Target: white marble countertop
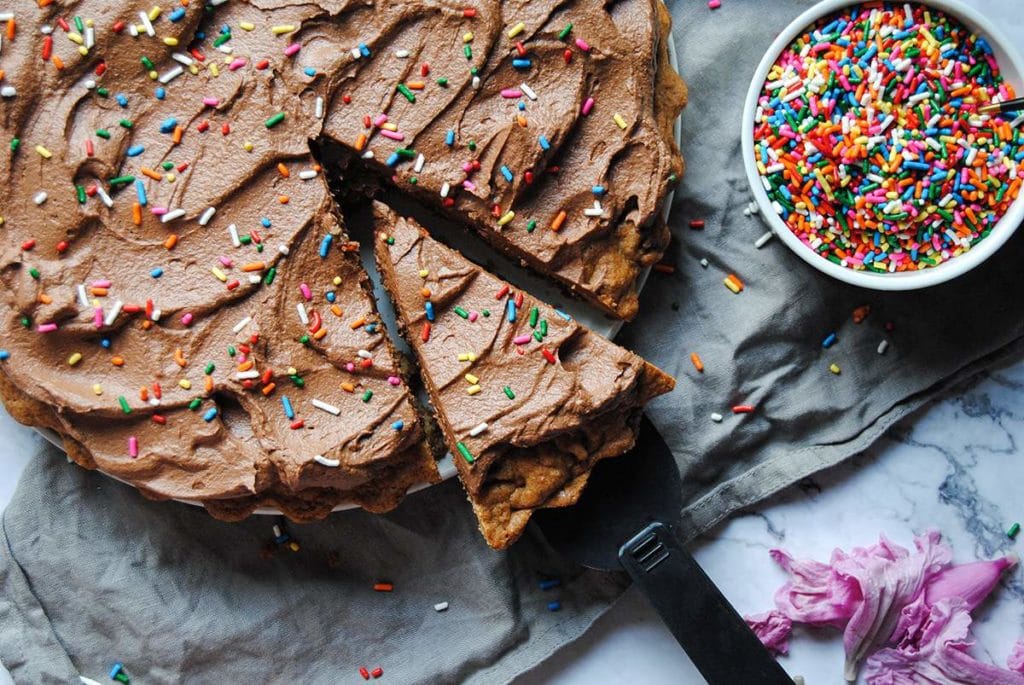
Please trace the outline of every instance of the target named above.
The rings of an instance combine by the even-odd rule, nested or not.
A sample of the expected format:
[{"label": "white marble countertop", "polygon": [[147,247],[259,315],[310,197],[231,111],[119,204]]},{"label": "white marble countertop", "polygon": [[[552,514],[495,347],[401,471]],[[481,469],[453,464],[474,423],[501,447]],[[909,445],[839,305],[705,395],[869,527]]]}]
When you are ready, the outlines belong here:
[{"label": "white marble countertop", "polygon": [[[1024,444],[1024,360],[990,374],[907,419],[868,452],[839,467],[791,487],[749,513],[734,518],[700,540],[693,548],[696,558],[741,613],[757,613],[771,608],[773,591],[786,580],[767,555],[770,547],[782,547],[801,557],[827,559],[833,548],[871,545],[882,531],[900,545],[911,546],[913,534],[935,526],[953,546],[957,562],[992,557],[1024,544],[1010,541],[1003,532],[1016,520],[1024,521],[1024,463],[1017,445]],[[607,682],[677,685],[704,682],[671,636],[637,595],[630,593],[579,640],[563,649],[534,673],[519,680],[525,685],[586,685]],[[1010,571],[993,598],[974,613],[977,657],[1003,665],[1014,641],[1024,635],[1024,585],[1019,567]],[[842,683],[843,649],[839,631],[797,631],[782,662],[789,673],[803,675],[809,685]],[[0,509],[8,502],[25,463],[36,453],[37,434],[15,423],[0,408]],[[1018,0],[967,0],[986,14],[1024,49],[1024,14],[1019,11]],[[0,685],[12,682],[0,666]]]}]

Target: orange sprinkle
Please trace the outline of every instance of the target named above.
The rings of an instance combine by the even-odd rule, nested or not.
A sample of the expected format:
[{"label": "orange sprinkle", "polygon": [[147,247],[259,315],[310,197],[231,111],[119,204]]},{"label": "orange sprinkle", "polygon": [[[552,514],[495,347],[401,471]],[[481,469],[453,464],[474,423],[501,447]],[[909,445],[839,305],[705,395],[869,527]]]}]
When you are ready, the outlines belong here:
[{"label": "orange sprinkle", "polygon": [[516,119],[519,126],[525,128],[526,128],[528,123],[526,117],[522,115],[517,115]]},{"label": "orange sprinkle", "polygon": [[551,226],[552,230],[557,232],[562,226],[567,216],[566,212],[562,209],[556,217]]},{"label": "orange sprinkle", "polygon": [[862,322],[870,313],[870,305],[863,305],[854,309],[852,314],[852,318],[854,323],[858,324]]},{"label": "orange sprinkle", "polygon": [[407,87],[413,90],[423,90],[425,87],[425,83],[421,81],[411,81],[406,83]]},{"label": "orange sprinkle", "polygon": [[365,325],[366,323],[366,318],[362,317],[354,321],[350,324],[350,329],[355,330]]},{"label": "orange sprinkle", "polygon": [[141,173],[150,178],[157,181],[161,181],[163,178],[161,174],[151,169],[144,167],[140,169]]},{"label": "orange sprinkle", "polygon": [[141,225],[142,217],[142,213],[141,206],[138,202],[134,202],[132,208],[132,216],[133,224],[137,226]]},{"label": "orange sprinkle", "polygon": [[90,293],[95,296],[103,297],[108,295],[108,289],[101,287],[90,287]]},{"label": "orange sprinkle", "polygon": [[391,592],[393,589],[393,583],[388,583],[382,582],[380,583],[376,583],[373,587],[374,591],[383,592]]},{"label": "orange sprinkle", "polygon": [[352,393],[355,391],[355,387],[352,383],[348,382],[344,382],[340,385],[342,389],[347,392]]},{"label": "orange sprinkle", "polygon": [[52,304],[52,297],[44,293],[40,293],[38,297],[38,301],[43,304]]},{"label": "orange sprinkle", "polygon": [[269,383],[262,388],[262,392],[264,396],[268,396],[274,391],[276,387],[276,383]]},{"label": "orange sprinkle", "polygon": [[321,328],[313,335],[314,340],[319,340],[327,335],[327,328]]},{"label": "orange sprinkle", "polygon": [[427,288],[422,288],[420,292],[421,296],[425,299],[429,299],[431,295],[431,291]]},{"label": "orange sprinkle", "polygon": [[141,402],[147,402],[149,398],[149,392],[147,387],[142,386],[139,393]]},{"label": "orange sprinkle", "polygon": [[164,247],[169,250],[173,249],[176,245],[178,241],[178,234],[170,234],[164,242]]},{"label": "orange sprinkle", "polygon": [[287,204],[290,200],[289,196],[285,195],[280,195],[282,196],[279,196],[278,200],[280,204]]},{"label": "orange sprinkle", "polygon": [[181,367],[183,368],[187,365],[187,361],[184,356],[183,352],[181,348],[177,348],[174,353],[173,357],[175,362]]},{"label": "orange sprinkle", "polygon": [[343,310],[336,304],[331,304],[330,310],[334,315],[340,318],[343,314]]},{"label": "orange sprinkle", "polygon": [[61,70],[65,67],[62,59],[58,55],[53,55],[51,59],[52,62],[56,68],[56,69]]},{"label": "orange sprinkle", "polygon": [[9,40],[13,40],[15,36],[16,30],[16,21],[12,18],[7,21],[6,32],[6,38]]},{"label": "orange sprinkle", "polygon": [[184,129],[180,125],[175,127],[172,136],[172,142],[176,145],[180,144],[183,136]]},{"label": "orange sprinkle", "polygon": [[695,352],[690,354],[690,359],[692,363],[696,370],[700,373],[704,373],[704,366],[702,361],[698,354]]},{"label": "orange sprinkle", "polygon": [[120,356],[115,356],[111,358],[111,363],[115,366],[120,367],[125,364],[125,360]]},{"label": "orange sprinkle", "polygon": [[362,151],[364,148],[367,141],[367,135],[360,133],[356,140],[354,147],[356,151]]},{"label": "orange sprinkle", "polygon": [[211,393],[213,390],[214,384],[212,376],[206,375],[204,378],[204,391],[207,393]]},{"label": "orange sprinkle", "polygon": [[253,263],[248,263],[242,266],[241,269],[244,272],[262,271],[265,267],[265,262],[251,262]]},{"label": "orange sprinkle", "polygon": [[152,321],[148,319],[142,321],[140,325],[143,330],[149,330],[152,326]]},{"label": "orange sprinkle", "polygon": [[253,360],[248,360],[238,365],[237,370],[241,372],[247,371],[253,368],[254,364]]},{"label": "orange sprinkle", "polygon": [[286,178],[290,177],[290,172],[284,163],[278,163],[277,166],[279,173],[282,177]]}]

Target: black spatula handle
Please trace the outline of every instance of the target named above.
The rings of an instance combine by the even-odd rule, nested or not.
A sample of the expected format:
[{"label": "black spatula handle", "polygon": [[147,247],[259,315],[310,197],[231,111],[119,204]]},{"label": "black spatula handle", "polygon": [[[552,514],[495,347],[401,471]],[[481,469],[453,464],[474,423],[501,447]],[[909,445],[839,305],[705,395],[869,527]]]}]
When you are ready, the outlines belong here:
[{"label": "black spatula handle", "polygon": [[619,549],[619,560],[706,680],[712,685],[756,684],[761,685],[794,685],[792,681],[718,589],[666,526],[656,522],[645,527]]}]

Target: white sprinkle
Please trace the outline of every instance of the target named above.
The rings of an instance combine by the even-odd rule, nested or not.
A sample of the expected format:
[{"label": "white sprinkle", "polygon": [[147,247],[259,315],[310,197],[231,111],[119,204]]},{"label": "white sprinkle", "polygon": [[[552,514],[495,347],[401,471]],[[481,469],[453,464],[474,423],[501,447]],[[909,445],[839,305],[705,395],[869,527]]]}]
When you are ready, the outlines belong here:
[{"label": "white sprinkle", "polygon": [[479,89],[481,81],[479,77],[480,76],[473,76],[472,83],[472,87],[475,89]]},{"label": "white sprinkle", "polygon": [[409,50],[405,49],[399,49],[395,51],[395,57],[402,59],[408,58],[410,54]]},{"label": "white sprinkle", "polygon": [[136,26],[134,23],[130,23],[128,27],[129,33],[132,37],[138,37],[138,31]]},{"label": "white sprinkle", "polygon": [[158,308],[155,308],[150,318],[154,322],[158,322],[162,315],[162,310]]},{"label": "white sprinkle", "polygon": [[351,49],[350,55],[351,54],[354,60],[355,58],[356,60],[360,59],[361,55],[360,51],[358,47]]},{"label": "white sprinkle", "polygon": [[113,200],[105,190],[97,182],[96,186],[96,190],[97,194],[100,198],[104,205],[109,208],[113,206]]},{"label": "white sprinkle", "polygon": [[450,185],[448,182],[444,182],[440,190],[440,196],[443,198],[447,198],[450,191]]},{"label": "white sprinkle", "polygon": [[213,6],[218,6],[222,4],[228,0],[208,0],[209,4]]},{"label": "white sprinkle", "polygon": [[317,177],[318,173],[317,171],[311,169],[309,170],[304,170],[300,171],[298,175],[300,179],[305,180],[310,180]]},{"label": "white sprinkle", "polygon": [[537,100],[537,94],[525,83],[520,84],[520,90],[531,100]]},{"label": "white sprinkle", "polygon": [[5,22],[14,19],[14,15],[13,12],[2,12],[0,15],[0,22]]},{"label": "white sprinkle", "polygon": [[362,154],[361,158],[369,160],[374,159],[375,156],[373,151],[371,150],[367,150],[366,152]]},{"label": "white sprinkle", "polygon": [[233,46],[227,44],[223,44],[215,48],[215,49],[229,55],[233,53]]},{"label": "white sprinkle", "polygon": [[584,210],[584,215],[590,217],[599,217],[603,215],[604,211],[601,206],[600,202],[595,200],[593,207]]},{"label": "white sprinkle", "polygon": [[471,437],[475,437],[487,430],[488,426],[488,422],[482,422],[470,430],[469,434]]},{"label": "white sprinkle", "polygon": [[722,414],[715,412],[713,412],[710,416],[711,420],[715,422],[722,422],[724,418]]},{"label": "white sprinkle", "polygon": [[372,354],[368,351],[364,349],[361,349],[356,352],[358,356],[364,359],[372,359]]},{"label": "white sprinkle", "polygon": [[252,320],[252,316],[246,316],[233,327],[233,332],[237,334],[243,330]]},{"label": "white sprinkle", "polygon": [[40,205],[47,201],[48,195],[45,191],[40,191],[33,197],[33,201],[36,205]]},{"label": "white sprinkle", "polygon": [[124,303],[120,300],[117,300],[111,309],[106,315],[104,319],[104,326],[111,326],[120,313]]},{"label": "white sprinkle", "polygon": [[447,610],[449,606],[449,602],[442,602],[435,604],[433,608],[437,612],[442,612]]},{"label": "white sprinkle", "polygon": [[700,265],[704,268],[708,268],[709,264],[708,260],[706,258],[702,258],[700,261]]},{"label": "white sprinkle", "polygon": [[149,400],[149,404],[152,406],[158,406],[161,404],[161,400],[155,396],[151,396]]},{"label": "white sprinkle", "polygon": [[319,119],[323,117],[324,111],[324,101],[322,96],[318,96],[315,101],[315,117]]},{"label": "white sprinkle", "polygon": [[90,26],[86,26],[84,39],[85,41],[85,46],[88,50],[93,47],[95,43],[95,29]]},{"label": "white sprinkle", "polygon": [[85,288],[83,284],[76,285],[79,302],[83,308],[90,308],[90,303],[87,296]]},{"label": "white sprinkle", "polygon": [[16,95],[16,91],[15,86],[7,85],[0,88],[0,96],[7,98],[11,98]]},{"label": "white sprinkle", "polygon": [[152,24],[148,16],[148,13],[144,11],[140,11],[139,14],[140,20],[145,29],[146,33],[151,37],[155,36],[155,32]]},{"label": "white sprinkle", "polygon": [[337,407],[328,403],[322,401],[318,399],[312,399],[311,401],[314,407],[337,416],[340,414],[341,410]]},{"label": "white sprinkle", "polygon": [[420,173],[424,167],[425,161],[425,157],[421,152],[418,156],[413,169],[415,173]]},{"label": "white sprinkle", "polygon": [[282,533],[281,529],[279,525],[275,524],[272,528],[274,535],[275,538],[280,538],[282,534]]},{"label": "white sprinkle", "polygon": [[299,302],[296,306],[298,314],[300,321],[303,325],[308,325],[309,321],[307,313],[303,303]]},{"label": "white sprinkle", "polygon": [[216,208],[211,206],[205,210],[199,218],[198,222],[200,226],[206,226],[210,221],[213,217],[216,212]]},{"label": "white sprinkle", "polygon": [[182,74],[184,71],[183,67],[179,65],[174,67],[160,76],[158,80],[162,84],[166,84],[173,80]]},{"label": "white sprinkle", "polygon": [[93,90],[96,86],[96,81],[92,79],[88,79],[83,82],[83,86],[88,90]]},{"label": "white sprinkle", "polygon": [[231,239],[232,245],[237,248],[241,246],[241,244],[237,230],[236,225],[231,223],[228,227],[228,231]]},{"label": "white sprinkle", "polygon": [[168,223],[184,216],[185,216],[186,212],[183,208],[177,208],[172,210],[161,216],[161,223]]},{"label": "white sprinkle", "polygon": [[755,248],[760,249],[770,241],[773,237],[773,232],[769,230],[763,234],[756,240],[754,244]]},{"label": "white sprinkle", "polygon": [[1009,125],[1014,128],[1015,128],[1024,121],[1024,114],[1020,114],[1015,118],[1011,121]]},{"label": "white sprinkle", "polygon": [[885,353],[889,345],[888,340],[882,340],[879,344],[877,348],[877,353],[881,355]]},{"label": "white sprinkle", "polygon": [[172,53],[172,59],[186,66],[189,66],[193,64],[193,59],[189,56],[183,53]]},{"label": "white sprinkle", "polygon": [[278,249],[281,254],[287,256],[289,253],[289,247],[285,244],[282,243],[279,247]]},{"label": "white sprinkle", "polygon": [[332,468],[340,466],[340,460],[336,459],[330,459],[325,457],[321,455],[317,455],[313,457],[314,461],[319,464],[326,467],[332,467]]},{"label": "white sprinkle", "polygon": [[249,283],[254,285],[260,283],[262,279],[259,274],[250,274],[248,278]]},{"label": "white sprinkle", "polygon": [[255,370],[248,370],[250,371],[238,372],[234,375],[237,380],[244,380],[255,379],[260,377],[260,372]]}]

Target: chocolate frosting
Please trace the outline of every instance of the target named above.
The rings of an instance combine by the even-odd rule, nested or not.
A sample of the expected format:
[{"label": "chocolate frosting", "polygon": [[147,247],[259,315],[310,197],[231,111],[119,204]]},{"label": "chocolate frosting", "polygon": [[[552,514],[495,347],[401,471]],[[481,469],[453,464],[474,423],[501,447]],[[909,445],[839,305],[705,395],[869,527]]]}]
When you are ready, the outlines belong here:
[{"label": "chocolate frosting", "polygon": [[[286,48],[295,37],[270,30],[324,13],[321,7],[234,3],[216,8],[207,19],[202,2],[168,10],[152,21],[155,37],[114,32],[116,22],[135,23],[153,4],[89,1],[77,3],[73,14],[94,32],[94,43],[83,57],[71,36],[84,36],[56,4],[43,9],[25,5],[16,14],[18,35],[3,46],[4,81],[17,91],[0,104],[5,142],[0,175],[12,201],[4,204],[0,264],[3,292],[3,393],[17,418],[53,427],[65,436],[71,455],[160,497],[245,502],[224,515],[235,517],[268,501],[302,517],[323,514],[340,499],[352,499],[372,509],[390,508],[410,484],[437,476],[423,444],[418,416],[366,286],[367,278],[333,213],[322,172],[310,154],[308,140],[320,132],[312,91],[324,76],[309,78]],[[231,27],[230,55],[193,40],[198,29],[212,37],[223,23]],[[109,182],[126,174],[137,178],[147,197],[139,221],[133,221],[133,203],[141,202],[134,185]],[[47,27],[53,28],[51,61],[40,62]],[[340,410],[337,416],[313,407],[314,397]],[[327,336],[312,335],[316,319]],[[67,32],[56,26],[60,16],[70,24]],[[150,80],[143,56],[159,77]]]},{"label": "chocolate frosting", "polygon": [[376,243],[378,266],[399,313],[400,326],[416,354],[429,395],[487,539],[493,546],[504,547],[520,535],[530,511],[538,507],[572,503],[562,490],[573,484],[576,496],[595,460],[623,453],[633,445],[640,408],[651,397],[671,390],[675,382],[667,375],[528,294],[511,290],[508,284],[428,236],[416,224],[376,204],[379,237]]}]

